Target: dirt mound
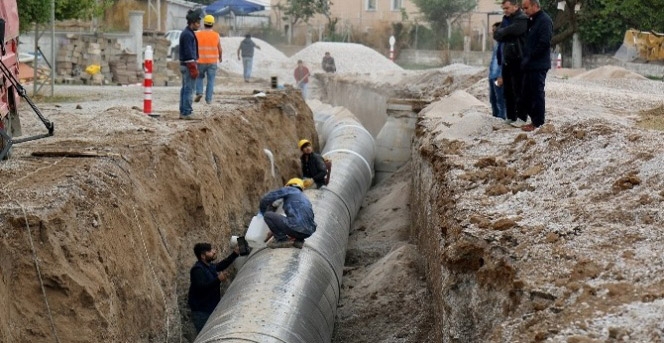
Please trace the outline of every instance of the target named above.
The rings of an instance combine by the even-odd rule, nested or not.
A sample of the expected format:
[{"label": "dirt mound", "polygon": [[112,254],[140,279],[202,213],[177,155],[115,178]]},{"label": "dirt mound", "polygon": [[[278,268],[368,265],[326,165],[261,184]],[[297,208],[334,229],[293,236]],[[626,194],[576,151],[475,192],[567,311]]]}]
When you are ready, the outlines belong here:
[{"label": "dirt mound", "polygon": [[289,59],[291,65],[295,66],[298,60],[303,60],[309,67],[312,72],[323,72],[321,62],[325,52],[330,52],[332,57],[334,57],[337,69],[337,73],[364,73],[387,72],[400,72],[404,70],[393,62],[376,51],[364,45],[351,43],[317,42],[303,49],[294,55]]},{"label": "dirt mound", "polygon": [[572,77],[572,79],[579,80],[593,80],[616,79],[642,79],[647,80],[647,78],[639,74],[630,71],[622,67],[614,66],[606,65],[608,66],[603,66]]},{"label": "dirt mound", "polygon": [[[155,88],[155,99],[159,99],[161,118],[152,119],[129,107],[117,105],[119,98],[123,103],[140,102],[142,89],[61,87],[57,91],[88,97],[87,101],[41,104],[44,113],[56,122],[56,137],[15,146],[14,159],[0,164],[0,171],[5,181],[0,189],[4,201],[0,206],[0,258],[2,262],[0,282],[0,342],[56,341],[50,323],[55,325],[55,333],[61,342],[178,342],[194,340],[186,303],[190,267],[195,261],[191,248],[199,241],[213,242],[223,256],[229,252],[228,242],[231,235],[242,235],[264,192],[280,185],[298,172],[298,150],[293,148],[300,137],[315,137],[311,113],[298,95],[281,92],[259,99],[243,94],[224,94],[224,103],[207,106],[195,104],[194,111],[205,119],[198,121],[177,120],[178,88]],[[76,151],[110,153],[90,158],[37,158],[29,155],[38,151]],[[36,130],[38,125],[23,103],[21,108],[27,131]],[[274,152],[277,175],[273,179],[264,147]],[[77,102],[84,110],[74,110]],[[35,271],[36,260],[42,273]]]},{"label": "dirt mound", "polygon": [[[459,145],[458,129],[443,119],[452,112],[445,106],[437,106],[439,113],[423,112],[415,143],[413,187],[415,215],[412,221],[418,225],[419,245],[424,248],[429,268],[426,272],[432,279],[435,308],[440,311],[438,322],[444,340],[495,342],[517,341],[590,342],[616,340],[646,342],[661,340],[661,315],[653,315],[653,309],[661,304],[664,267],[657,257],[664,240],[661,234],[664,179],[661,172],[664,158],[660,148],[664,140],[659,132],[636,128],[625,112],[634,114],[638,111],[621,101],[610,100],[621,90],[580,86],[573,80],[547,82],[547,103],[547,124],[536,132],[527,134],[493,120],[486,108],[484,124],[477,122],[478,118],[466,116],[460,120],[476,126]],[[632,83],[625,82],[621,91],[639,106],[661,102],[661,95],[631,92]]]},{"label": "dirt mound", "polygon": [[479,80],[486,77],[486,68],[481,68],[458,64],[454,64],[442,68],[425,71],[406,76],[399,80],[398,84],[401,89],[397,95],[406,98],[414,98],[435,100],[449,94],[455,90],[468,88]]},{"label": "dirt mound", "polygon": [[[261,49],[255,49],[253,61],[252,76],[267,79],[273,74],[271,71],[283,68],[288,68],[288,57],[280,51],[268,43],[252,36],[252,39]],[[222,37],[221,41],[223,53],[223,61],[221,62],[220,69],[238,75],[243,75],[243,68],[242,61],[237,59],[237,51],[244,37]]]}]

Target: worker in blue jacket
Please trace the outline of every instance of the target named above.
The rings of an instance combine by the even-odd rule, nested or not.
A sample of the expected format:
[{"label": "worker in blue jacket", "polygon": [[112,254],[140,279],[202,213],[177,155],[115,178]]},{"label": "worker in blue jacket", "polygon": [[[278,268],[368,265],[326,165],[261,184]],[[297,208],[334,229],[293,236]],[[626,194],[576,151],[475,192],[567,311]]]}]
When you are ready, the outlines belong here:
[{"label": "worker in blue jacket", "polygon": [[193,94],[195,90],[195,84],[199,74],[197,62],[198,58],[198,42],[195,33],[200,27],[200,22],[202,14],[201,9],[197,9],[188,11],[186,16],[187,22],[187,27],[181,32],[179,44],[179,52],[180,68],[182,79],[182,87],[180,93],[180,119],[195,119],[192,116],[193,110],[192,106],[193,100]]},{"label": "worker in blue jacket", "polygon": [[[270,230],[266,239],[272,238],[267,245],[270,248],[287,248],[291,247],[302,248],[305,239],[311,236],[316,230],[316,224],[314,220],[313,208],[311,203],[303,192],[304,187],[303,180],[298,178],[293,178],[286,183],[285,187],[270,192],[264,195],[260,202],[259,215],[264,217],[265,222]],[[286,216],[267,210],[273,203],[279,199],[283,199],[283,209]]]}]

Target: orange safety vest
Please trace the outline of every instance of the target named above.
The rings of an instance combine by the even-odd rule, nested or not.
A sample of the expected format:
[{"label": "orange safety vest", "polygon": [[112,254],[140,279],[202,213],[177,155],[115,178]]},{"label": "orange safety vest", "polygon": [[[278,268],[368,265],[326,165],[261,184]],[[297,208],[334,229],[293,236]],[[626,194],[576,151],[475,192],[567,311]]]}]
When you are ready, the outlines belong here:
[{"label": "orange safety vest", "polygon": [[197,62],[200,64],[215,64],[219,62],[219,52],[218,47],[220,43],[218,33],[212,30],[202,30],[195,33],[198,41],[198,45],[199,57]]}]

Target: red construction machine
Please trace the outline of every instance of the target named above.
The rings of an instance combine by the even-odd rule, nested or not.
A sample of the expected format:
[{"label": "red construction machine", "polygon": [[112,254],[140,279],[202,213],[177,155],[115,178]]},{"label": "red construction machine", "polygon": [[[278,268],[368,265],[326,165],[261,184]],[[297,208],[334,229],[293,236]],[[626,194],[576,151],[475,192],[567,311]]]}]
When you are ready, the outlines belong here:
[{"label": "red construction machine", "polygon": [[[16,0],[1,0],[0,5],[0,160],[6,159],[9,155],[11,147],[15,144],[52,136],[54,132],[54,125],[43,116],[41,112],[28,96],[24,87],[18,81],[19,69],[18,53],[19,21],[18,10]],[[17,139],[13,138],[22,135],[18,108],[19,98],[23,98],[29,105],[47,129],[47,133]]]}]

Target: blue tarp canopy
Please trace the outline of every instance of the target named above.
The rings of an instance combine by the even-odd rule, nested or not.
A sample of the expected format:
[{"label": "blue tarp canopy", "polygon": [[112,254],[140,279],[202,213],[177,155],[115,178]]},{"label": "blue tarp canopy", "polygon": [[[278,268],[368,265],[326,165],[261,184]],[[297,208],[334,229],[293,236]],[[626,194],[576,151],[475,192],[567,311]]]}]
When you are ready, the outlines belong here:
[{"label": "blue tarp canopy", "polygon": [[236,15],[243,15],[258,11],[264,10],[266,8],[264,6],[251,2],[244,0],[219,0],[205,7],[205,13],[215,16],[224,16],[228,14],[232,11]]}]

